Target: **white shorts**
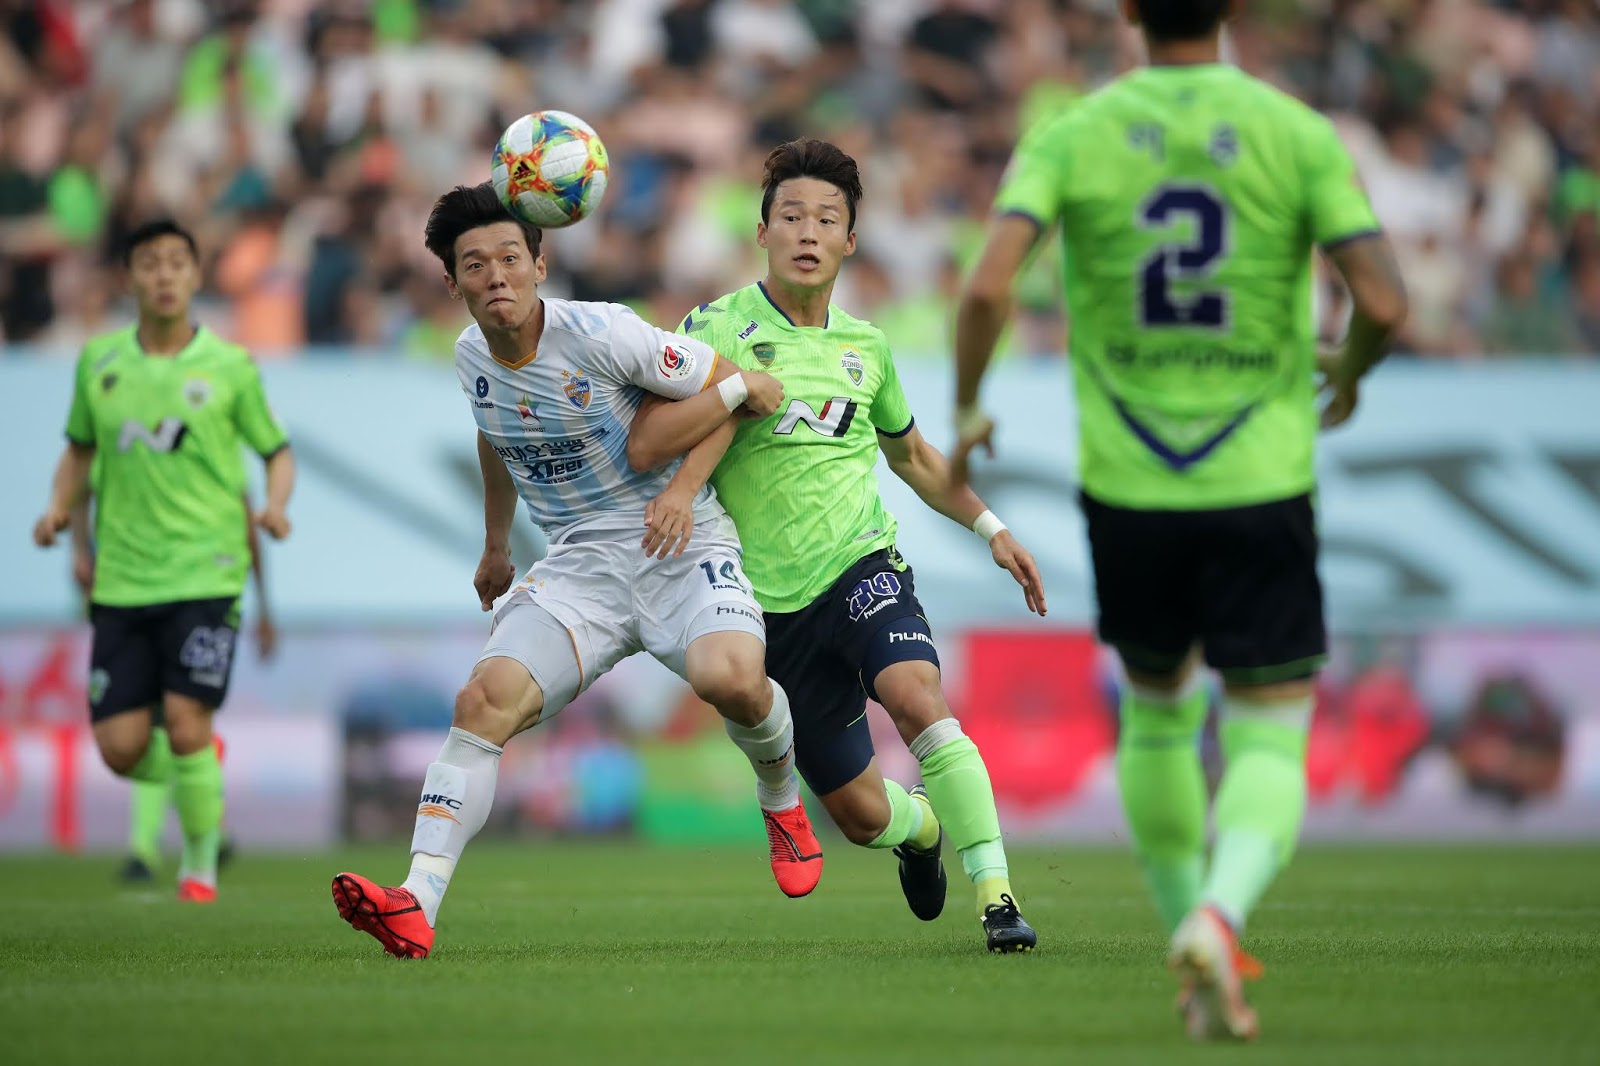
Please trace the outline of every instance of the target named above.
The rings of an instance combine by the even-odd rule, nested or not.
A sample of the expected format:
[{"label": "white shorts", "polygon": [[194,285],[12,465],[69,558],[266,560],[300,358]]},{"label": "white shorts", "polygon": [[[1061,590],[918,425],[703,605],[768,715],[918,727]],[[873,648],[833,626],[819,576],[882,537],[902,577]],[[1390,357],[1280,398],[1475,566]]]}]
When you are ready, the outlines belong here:
[{"label": "white shorts", "polygon": [[640,545],[644,531],[580,531],[551,546],[546,557],[532,567],[497,610],[488,642],[478,660],[504,656],[521,663],[538,683],[545,699],[542,717],[549,718],[624,658],[643,650],[683,678],[688,645],[703,635],[728,631],[747,632],[765,641],[763,616],[742,570],[741,551],[732,519],[723,514],[695,527],[691,542],[680,557],[648,558]]}]

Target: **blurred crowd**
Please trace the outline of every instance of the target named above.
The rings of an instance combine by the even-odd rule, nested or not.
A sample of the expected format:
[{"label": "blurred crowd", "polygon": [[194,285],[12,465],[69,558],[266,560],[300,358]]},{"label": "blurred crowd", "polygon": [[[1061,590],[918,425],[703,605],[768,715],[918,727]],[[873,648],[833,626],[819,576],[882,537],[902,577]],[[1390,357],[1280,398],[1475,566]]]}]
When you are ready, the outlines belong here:
[{"label": "blurred crowd", "polygon": [[[613,157],[612,187],[596,220],[549,235],[550,295],[627,301],[657,323],[674,324],[690,306],[756,278],[760,160],[773,144],[803,133],[835,139],[864,164],[860,244],[836,299],[882,325],[904,358],[944,356],[954,290],[977,251],[993,191],[1019,131],[1142,61],[1142,45],[1104,0],[0,0],[0,322],[6,342],[66,352],[129,315],[117,276],[118,236],[152,215],[171,214],[196,229],[209,260],[200,317],[268,359],[317,345],[386,349],[446,361],[462,321],[420,239],[429,204],[451,184],[486,180],[490,149],[509,120],[539,107],[574,111],[599,129]],[[1250,0],[1227,36],[1228,58],[1334,116],[1400,254],[1414,305],[1401,348],[1422,357],[1600,353],[1600,6],[1589,0]],[[1020,317],[1007,342],[1011,352],[1059,354],[1066,337],[1052,248],[1019,281]],[[1320,304],[1328,332],[1338,331],[1339,301],[1330,286]]]}]

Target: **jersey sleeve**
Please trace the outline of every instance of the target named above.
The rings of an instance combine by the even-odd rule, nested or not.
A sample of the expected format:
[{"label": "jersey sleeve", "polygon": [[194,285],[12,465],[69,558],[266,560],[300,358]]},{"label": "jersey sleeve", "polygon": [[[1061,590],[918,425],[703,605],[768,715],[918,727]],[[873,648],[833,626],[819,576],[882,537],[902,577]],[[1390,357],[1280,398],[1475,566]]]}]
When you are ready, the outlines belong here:
[{"label": "jersey sleeve", "polygon": [[65,429],[66,435],[71,442],[88,447],[96,443],[96,436],[92,410],[89,404],[89,390],[88,386],[89,360],[86,352],[79,358],[75,371],[74,389]]},{"label": "jersey sleeve", "polygon": [[267,457],[278,451],[287,444],[287,435],[268,405],[258,368],[253,361],[246,359],[240,374],[239,390],[235,401],[234,422],[240,434],[253,450],[263,457]]},{"label": "jersey sleeve", "polygon": [[1069,122],[1059,119],[1036,125],[1020,142],[1004,172],[994,205],[994,215],[1019,214],[1032,220],[1043,230],[1054,225],[1060,216],[1069,165]]},{"label": "jersey sleeve", "polygon": [[1304,120],[1304,131],[1301,136],[1301,181],[1305,194],[1311,234],[1316,244],[1325,247],[1355,238],[1380,232],[1381,228],[1357,172],[1352,158],[1339,139],[1332,123],[1320,115],[1308,114]]},{"label": "jersey sleeve", "polygon": [[913,426],[914,420],[900,381],[888,344],[885,339],[878,345],[884,368],[884,377],[872,399],[870,415],[872,423],[879,432],[890,437],[904,436]]},{"label": "jersey sleeve", "polygon": [[630,310],[619,311],[610,331],[610,353],[619,377],[645,390],[675,400],[690,398],[709,385],[718,356],[715,350],[703,342],[687,335],[669,332],[650,325]]}]

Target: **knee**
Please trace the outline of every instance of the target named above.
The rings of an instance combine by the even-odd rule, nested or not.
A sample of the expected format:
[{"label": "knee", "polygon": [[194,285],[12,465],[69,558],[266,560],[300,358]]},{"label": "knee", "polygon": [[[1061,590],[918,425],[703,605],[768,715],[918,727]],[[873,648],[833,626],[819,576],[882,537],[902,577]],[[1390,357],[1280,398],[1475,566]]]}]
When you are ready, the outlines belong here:
[{"label": "knee", "polygon": [[895,725],[903,740],[908,746],[932,725],[952,716],[936,678],[930,683],[919,680],[909,684],[902,684],[886,687],[881,684],[877,687],[879,699]]},{"label": "knee", "polygon": [[126,776],[133,771],[143,756],[149,740],[142,744],[132,744],[119,740],[103,740],[99,741],[99,750],[105,766],[118,776]]},{"label": "knee", "polygon": [[886,796],[879,796],[880,803],[856,801],[829,807],[831,817],[837,827],[847,840],[858,846],[867,846],[880,837],[889,825],[891,814]]},{"label": "knee", "polygon": [[477,676],[468,680],[457,693],[454,705],[452,725],[497,744],[502,744],[518,731],[520,724],[515,708],[499,706],[491,696],[488,686]]},{"label": "knee", "polygon": [[694,690],[701,699],[713,705],[725,719],[746,726],[754,726],[764,720],[770,708],[772,698],[770,684],[759,662],[751,663],[730,655],[709,664],[691,679]]}]

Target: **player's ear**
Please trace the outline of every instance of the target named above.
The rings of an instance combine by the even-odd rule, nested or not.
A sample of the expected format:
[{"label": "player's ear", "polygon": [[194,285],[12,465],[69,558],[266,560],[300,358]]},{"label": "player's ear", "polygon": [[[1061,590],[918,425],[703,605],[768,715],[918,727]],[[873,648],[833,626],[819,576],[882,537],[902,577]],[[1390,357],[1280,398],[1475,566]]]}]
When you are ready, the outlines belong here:
[{"label": "player's ear", "polygon": [[442,276],[446,287],[452,299],[463,299],[462,294],[454,277],[448,271]]},{"label": "player's ear", "polygon": [[848,235],[844,247],[843,254],[846,256],[852,255],[855,250],[856,246],[856,234],[854,230],[851,230]]},{"label": "player's ear", "polygon": [[533,270],[534,284],[541,284],[546,280],[547,274],[547,261],[544,254],[540,253],[535,259]]},{"label": "player's ear", "polygon": [[767,227],[764,221],[758,222],[756,230],[756,240],[759,247],[767,248]]}]

